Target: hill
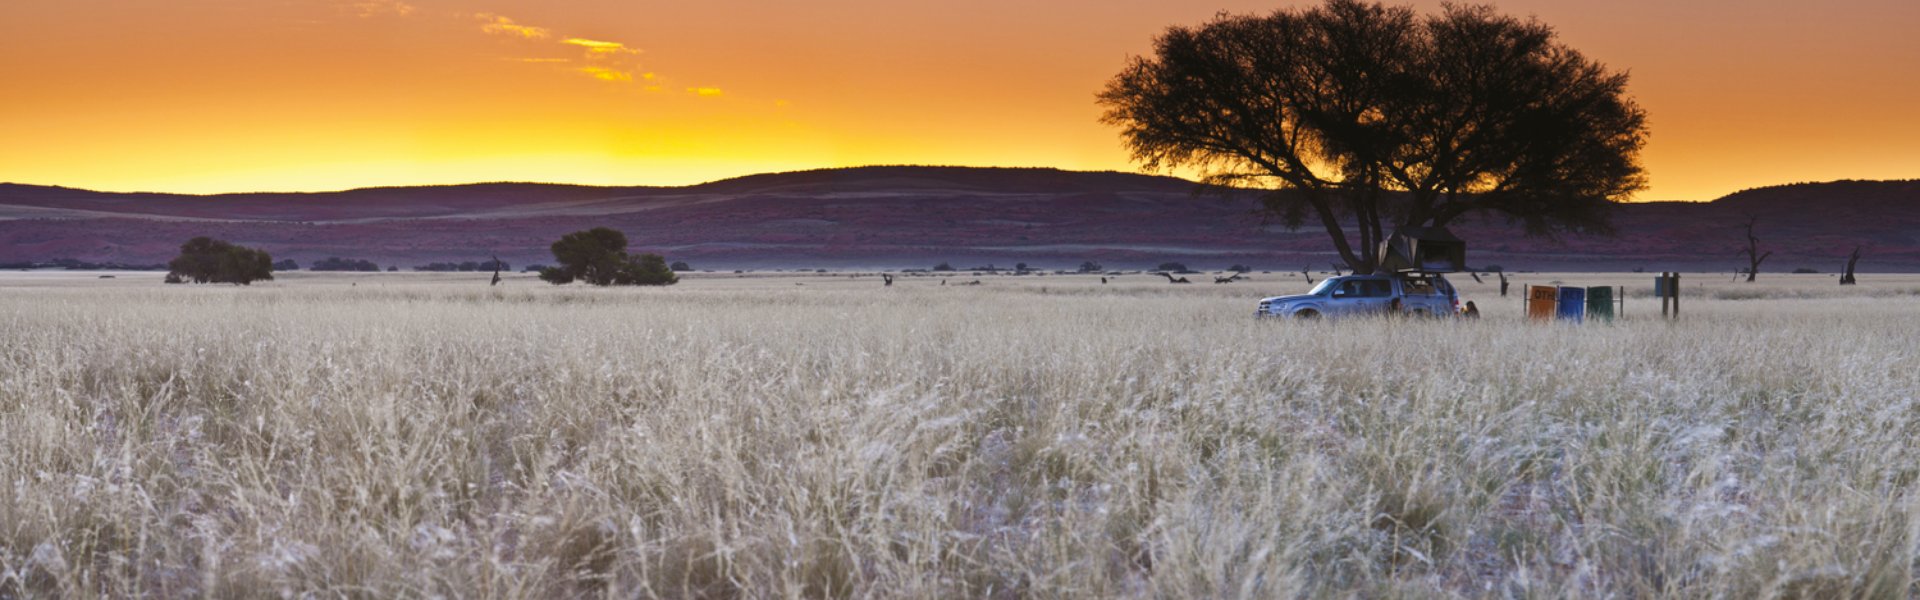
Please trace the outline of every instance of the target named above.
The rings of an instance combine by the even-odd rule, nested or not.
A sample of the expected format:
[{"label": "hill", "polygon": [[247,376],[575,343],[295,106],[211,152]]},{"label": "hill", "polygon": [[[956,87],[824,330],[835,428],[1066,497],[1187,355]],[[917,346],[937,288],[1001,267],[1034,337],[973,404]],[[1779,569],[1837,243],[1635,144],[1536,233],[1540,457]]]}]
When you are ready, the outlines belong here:
[{"label": "hill", "polygon": [[[0,183],[0,263],[69,258],[92,262],[163,263],[186,238],[210,234],[306,263],[329,256],[371,259],[383,265],[478,260],[496,253],[515,265],[549,260],[545,247],[564,232],[607,225],[625,231],[638,249],[657,251],[702,268],[923,267],[945,261],[961,267],[1022,262],[1054,269],[1093,259],[1113,267],[1140,267],[1171,260],[1210,270],[1237,263],[1278,271],[1326,265],[1333,260],[1323,233],[1309,227],[1294,232],[1262,221],[1251,195],[1196,194],[1196,184],[1180,179],[1127,173],[943,167],[865,167],[749,176],[686,187],[600,187],[520,183],[362,189],[339,192],[196,195],[100,192]],[[1470,261],[1515,269],[1620,270],[1732,270],[1748,216],[1758,218],[1763,245],[1777,252],[1767,268],[1833,270],[1855,245],[1869,246],[1866,270],[1920,270],[1920,181],[1844,181],[1746,190],[1709,203],[1659,202],[1620,206],[1615,237],[1528,238],[1498,219],[1464,222],[1453,229],[1469,242]]]}]

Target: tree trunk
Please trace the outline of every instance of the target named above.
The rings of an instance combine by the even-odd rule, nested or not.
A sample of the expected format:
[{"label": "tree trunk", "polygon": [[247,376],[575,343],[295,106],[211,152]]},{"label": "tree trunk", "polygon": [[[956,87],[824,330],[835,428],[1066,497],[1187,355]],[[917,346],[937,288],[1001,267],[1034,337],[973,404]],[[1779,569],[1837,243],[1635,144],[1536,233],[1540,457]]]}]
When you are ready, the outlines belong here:
[{"label": "tree trunk", "polygon": [[1755,282],[1759,266],[1772,254],[1771,250],[1761,255],[1757,246],[1759,241],[1753,232],[1755,226],[1757,222],[1757,217],[1751,217],[1746,227],[1746,233],[1748,241],[1748,247],[1746,251],[1749,261],[1749,267],[1747,271],[1747,283]]},{"label": "tree trunk", "polygon": [[1861,256],[1861,249],[1857,246],[1852,252],[1846,264],[1843,275],[1840,280],[1840,285],[1855,285],[1857,281],[1855,276],[1857,263]]}]

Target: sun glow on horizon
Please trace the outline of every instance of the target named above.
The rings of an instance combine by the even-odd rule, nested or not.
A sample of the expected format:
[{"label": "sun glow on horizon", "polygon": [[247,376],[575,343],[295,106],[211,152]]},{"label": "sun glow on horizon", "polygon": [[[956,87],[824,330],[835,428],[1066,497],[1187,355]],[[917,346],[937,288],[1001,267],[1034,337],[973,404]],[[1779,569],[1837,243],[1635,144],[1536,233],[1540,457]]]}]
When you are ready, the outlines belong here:
[{"label": "sun glow on horizon", "polygon": [[[735,1],[642,8],[609,0],[552,5],[524,0],[501,0],[482,9],[450,0],[294,0],[282,3],[215,3],[191,12],[158,0],[133,0],[112,5],[25,2],[0,5],[0,76],[19,92],[0,98],[0,181],[124,191],[190,192],[299,191],[510,180],[605,185],[684,185],[762,172],[884,164],[935,164],[1134,171],[1115,129],[1100,124],[1093,96],[1131,55],[1149,52],[1153,37],[1170,25],[1201,23],[1218,11],[1262,12],[1287,3],[1269,1],[1062,3],[1037,6],[1002,0],[959,6],[904,5],[876,0],[831,0],[806,6]],[[1566,42],[1612,67],[1632,71],[1631,92],[1651,114],[1653,138],[1642,157],[1652,185],[1637,200],[1705,200],[1746,188],[1798,181],[1920,178],[1920,122],[1886,118],[1920,102],[1920,80],[1888,76],[1920,62],[1920,42],[1903,31],[1920,23],[1920,5],[1904,0],[1862,0],[1848,12],[1796,7],[1757,11],[1633,1],[1604,8],[1566,0],[1501,2],[1502,12],[1536,16],[1558,28]]]}]

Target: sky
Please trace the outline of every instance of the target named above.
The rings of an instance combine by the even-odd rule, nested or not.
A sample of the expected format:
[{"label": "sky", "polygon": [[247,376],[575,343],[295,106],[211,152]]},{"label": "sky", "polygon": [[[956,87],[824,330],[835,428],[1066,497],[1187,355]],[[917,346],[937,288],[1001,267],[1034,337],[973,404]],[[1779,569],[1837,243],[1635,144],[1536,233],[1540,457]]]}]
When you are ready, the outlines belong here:
[{"label": "sky", "polygon": [[[1115,128],[1101,124],[1094,96],[1131,56],[1150,53],[1153,38],[1169,26],[1201,24],[1220,12],[1261,13],[1304,2],[1224,0],[743,1],[141,0],[18,0],[0,5],[0,181],[119,191],[216,192],[334,190],[368,186],[530,181],[610,185],[684,185],[753,173],[874,164],[937,164],[1136,171]],[[1708,200],[1746,188],[1807,181],[1920,178],[1920,1],[1636,0],[1517,0],[1494,3],[1505,13],[1537,17],[1589,57],[1631,74],[1630,94],[1650,113],[1651,139],[1642,156],[1651,184],[1636,200]],[[1439,1],[1406,3],[1431,13]]]}]

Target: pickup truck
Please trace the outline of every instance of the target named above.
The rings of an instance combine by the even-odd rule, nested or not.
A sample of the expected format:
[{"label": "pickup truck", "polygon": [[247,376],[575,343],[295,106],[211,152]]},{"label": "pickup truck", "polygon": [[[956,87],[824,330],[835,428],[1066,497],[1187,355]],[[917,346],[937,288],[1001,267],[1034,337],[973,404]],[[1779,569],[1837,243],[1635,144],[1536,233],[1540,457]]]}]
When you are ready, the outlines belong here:
[{"label": "pickup truck", "polygon": [[1403,312],[1411,316],[1428,317],[1451,317],[1458,313],[1459,300],[1455,288],[1439,274],[1420,275],[1380,274],[1376,275],[1348,275],[1325,279],[1305,294],[1263,298],[1259,304],[1255,317],[1264,318],[1272,317],[1305,319],[1334,318],[1368,315],[1385,315],[1394,297],[1401,298]]}]

